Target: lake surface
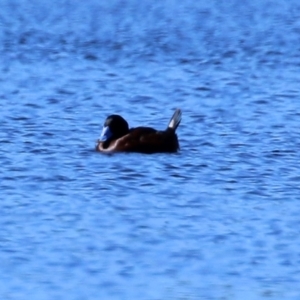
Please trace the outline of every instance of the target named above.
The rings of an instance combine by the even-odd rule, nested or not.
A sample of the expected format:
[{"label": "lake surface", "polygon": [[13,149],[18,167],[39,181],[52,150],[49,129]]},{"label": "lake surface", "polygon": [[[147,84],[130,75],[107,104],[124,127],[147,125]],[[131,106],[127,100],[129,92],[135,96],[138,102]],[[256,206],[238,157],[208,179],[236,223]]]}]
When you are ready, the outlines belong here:
[{"label": "lake surface", "polygon": [[[90,300],[98,299],[181,300],[265,300],[300,300],[300,173],[299,169],[300,155],[300,29],[300,4],[299,0],[205,1],[96,0],[75,1],[61,0],[0,0],[0,123],[0,175],[0,298],[6,300]],[[144,125],[164,130],[176,107],[183,109],[183,117],[178,133],[181,149],[177,154],[125,154],[103,155],[93,150],[104,120],[109,114],[117,113],[126,118],[132,127]]]}]

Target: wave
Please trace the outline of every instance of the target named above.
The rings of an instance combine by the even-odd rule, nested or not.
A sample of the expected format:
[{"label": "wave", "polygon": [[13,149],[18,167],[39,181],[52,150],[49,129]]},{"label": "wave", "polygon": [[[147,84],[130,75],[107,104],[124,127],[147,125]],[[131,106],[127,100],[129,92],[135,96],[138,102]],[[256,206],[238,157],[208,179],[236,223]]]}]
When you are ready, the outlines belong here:
[{"label": "wave", "polygon": [[288,1],[255,1],[241,2],[236,0],[212,2],[187,0],[182,3],[175,0],[168,0],[157,2],[146,0],[142,2],[138,0],[113,0],[107,1],[87,0],[83,2],[67,0],[24,0],[20,1],[2,0],[0,15],[0,38],[1,44],[0,53],[16,58],[33,56],[54,58],[62,55],[77,54],[91,60],[100,58],[120,56],[124,55],[129,56],[153,58],[159,55],[181,57],[194,57],[221,52],[230,55],[235,55],[239,50],[245,53],[260,51],[261,46],[267,47],[267,51],[278,51],[287,46],[293,50],[298,37],[300,3],[296,0]]}]

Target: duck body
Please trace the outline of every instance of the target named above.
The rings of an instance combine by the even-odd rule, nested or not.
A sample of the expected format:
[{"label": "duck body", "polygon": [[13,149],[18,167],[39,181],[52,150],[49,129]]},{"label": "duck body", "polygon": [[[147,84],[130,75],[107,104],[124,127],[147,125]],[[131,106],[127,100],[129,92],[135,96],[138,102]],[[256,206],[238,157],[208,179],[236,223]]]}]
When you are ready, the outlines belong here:
[{"label": "duck body", "polygon": [[181,110],[177,109],[172,117],[166,130],[160,131],[150,127],[138,127],[130,129],[127,122],[120,115],[112,115],[107,118],[104,124],[102,132],[96,146],[96,150],[104,153],[123,152],[155,153],[164,152],[177,152],[179,148],[179,144],[176,130],[181,120]]}]

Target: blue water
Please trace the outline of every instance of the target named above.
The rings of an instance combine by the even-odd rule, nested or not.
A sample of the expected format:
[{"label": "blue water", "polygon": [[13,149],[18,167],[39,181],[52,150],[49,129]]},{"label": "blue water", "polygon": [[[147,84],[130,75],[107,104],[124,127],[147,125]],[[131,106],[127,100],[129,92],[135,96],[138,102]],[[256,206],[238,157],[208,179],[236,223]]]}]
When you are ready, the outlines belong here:
[{"label": "blue water", "polygon": [[[300,173],[299,169],[300,153],[300,71],[300,4],[298,0],[211,1],[89,0],[81,1],[59,0],[0,0],[0,160],[1,164],[0,175],[0,298],[6,300],[53,300],[135,299],[144,300],[208,300],[300,300],[300,238],[299,229]],[[125,154],[103,155],[93,150],[107,114],[120,113],[132,127],[142,125],[164,129],[176,107],[183,110],[183,119],[178,131],[181,150],[176,154]]]}]

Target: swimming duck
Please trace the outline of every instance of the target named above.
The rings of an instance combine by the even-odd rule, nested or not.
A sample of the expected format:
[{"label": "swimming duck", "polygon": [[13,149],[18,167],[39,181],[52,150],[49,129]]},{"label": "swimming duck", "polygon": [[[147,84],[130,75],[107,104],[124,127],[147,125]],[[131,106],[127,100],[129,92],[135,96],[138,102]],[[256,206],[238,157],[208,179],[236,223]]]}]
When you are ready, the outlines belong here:
[{"label": "swimming duck", "polygon": [[96,149],[97,151],[109,153],[118,152],[135,152],[146,153],[171,152],[176,152],[179,148],[179,144],[177,136],[175,132],[181,121],[181,109],[176,109],[165,131],[159,131],[150,127],[138,127],[130,129],[126,120],[119,115],[112,115],[108,116],[104,124],[102,132],[97,142]]}]

